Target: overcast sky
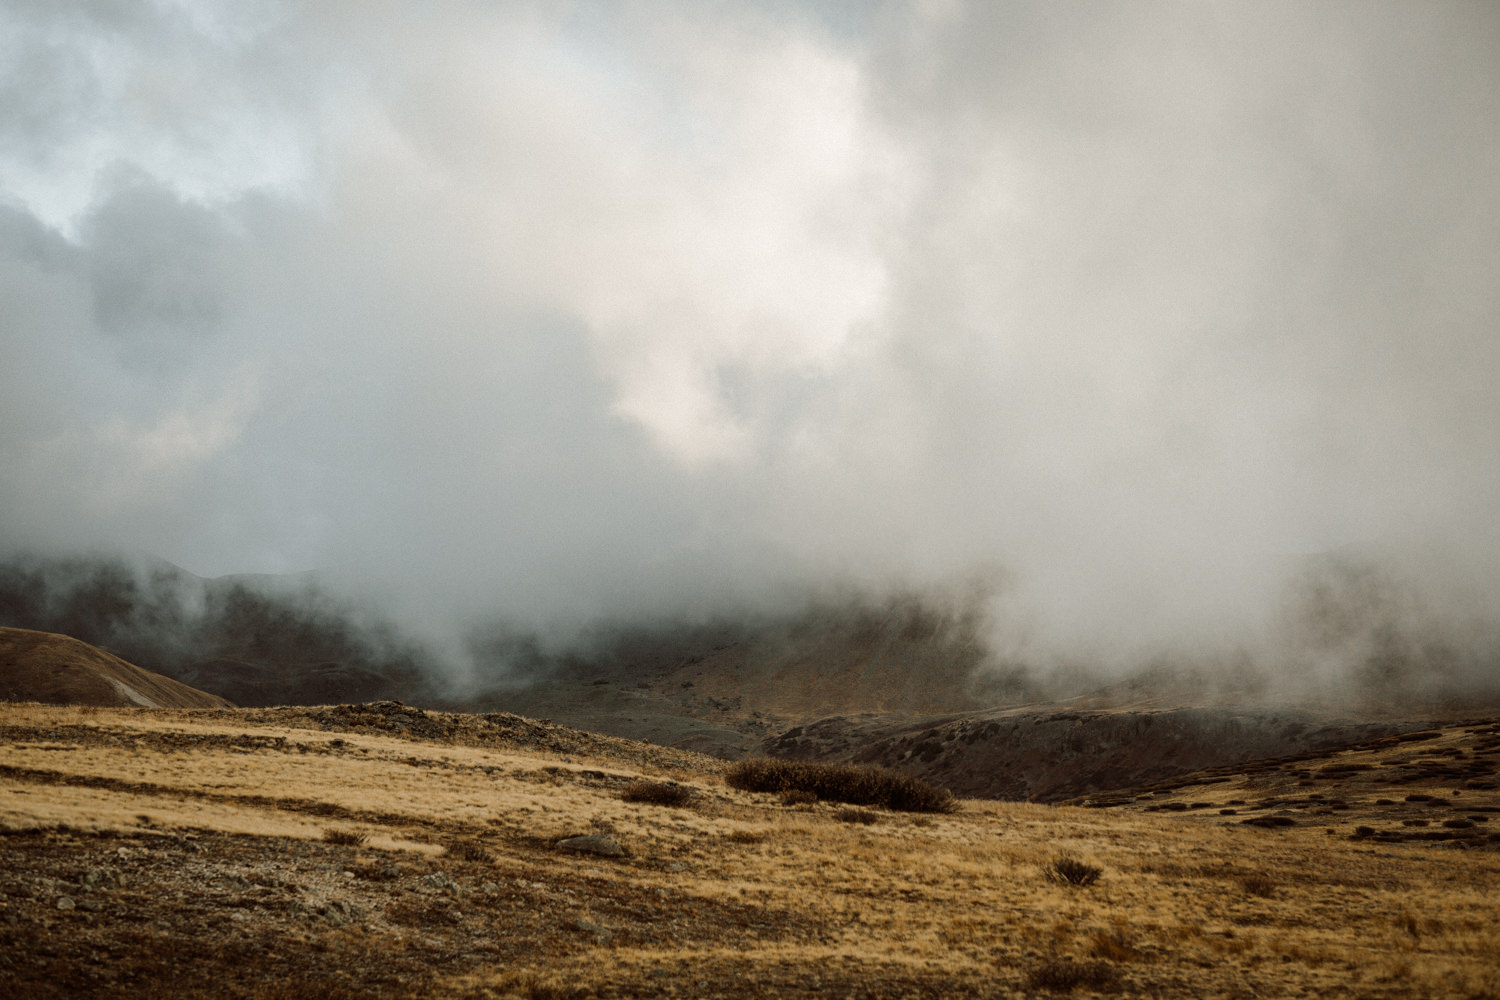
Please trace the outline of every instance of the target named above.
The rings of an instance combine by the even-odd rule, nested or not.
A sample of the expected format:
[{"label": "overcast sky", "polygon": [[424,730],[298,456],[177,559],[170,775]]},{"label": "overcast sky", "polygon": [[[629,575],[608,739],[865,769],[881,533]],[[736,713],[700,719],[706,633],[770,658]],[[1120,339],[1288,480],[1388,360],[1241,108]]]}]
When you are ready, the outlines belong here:
[{"label": "overcast sky", "polygon": [[0,0],[0,542],[38,548],[97,544],[156,553],[202,575],[332,568],[439,618],[489,612],[562,623],[685,609],[702,612],[825,583],[998,583],[996,606],[1029,636],[1126,645],[1253,624],[1293,555],[1350,545],[1406,552],[1426,583],[1500,614],[1500,457],[1500,5],[1464,3],[557,2],[326,3]]}]

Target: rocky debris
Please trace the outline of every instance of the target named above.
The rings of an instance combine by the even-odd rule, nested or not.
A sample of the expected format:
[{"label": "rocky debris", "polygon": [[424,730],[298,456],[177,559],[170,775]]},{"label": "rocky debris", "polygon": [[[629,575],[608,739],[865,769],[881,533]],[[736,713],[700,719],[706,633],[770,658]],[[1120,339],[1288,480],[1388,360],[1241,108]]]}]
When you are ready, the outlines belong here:
[{"label": "rocky debris", "polygon": [[458,884],[441,870],[421,877],[420,883],[427,887],[452,894],[456,894],[459,890]]},{"label": "rocky debris", "polygon": [[623,846],[610,836],[601,834],[594,834],[565,838],[554,845],[561,850],[612,857],[622,856],[627,853]]},{"label": "rocky debris", "polygon": [[588,920],[580,918],[572,922],[573,929],[592,935],[596,943],[604,944],[609,942],[614,936],[614,932],[608,928]]},{"label": "rocky debris", "polygon": [[356,904],[340,899],[331,899],[326,903],[316,908],[316,912],[325,919],[330,926],[335,927],[361,923],[366,919],[367,913],[364,908]]},{"label": "rocky debris", "polygon": [[123,884],[123,879],[121,874],[117,869],[100,867],[91,869],[83,878],[83,885],[89,889],[102,890],[110,890],[119,889]]}]

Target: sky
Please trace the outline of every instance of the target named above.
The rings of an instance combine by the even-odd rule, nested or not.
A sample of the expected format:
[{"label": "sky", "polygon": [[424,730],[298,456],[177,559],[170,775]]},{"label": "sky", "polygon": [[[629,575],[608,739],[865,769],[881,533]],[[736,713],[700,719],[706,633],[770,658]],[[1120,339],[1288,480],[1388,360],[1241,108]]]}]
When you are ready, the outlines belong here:
[{"label": "sky", "polygon": [[1297,559],[1327,551],[1378,552],[1426,603],[1472,621],[1500,616],[1500,12],[1488,3],[610,2],[0,1],[0,544],[47,551],[94,546],[152,553],[200,574],[323,570],[435,623],[499,614],[549,627],[760,606],[830,586],[957,588],[989,601],[999,645],[1132,658],[1164,642],[1226,639],[1265,628]]}]

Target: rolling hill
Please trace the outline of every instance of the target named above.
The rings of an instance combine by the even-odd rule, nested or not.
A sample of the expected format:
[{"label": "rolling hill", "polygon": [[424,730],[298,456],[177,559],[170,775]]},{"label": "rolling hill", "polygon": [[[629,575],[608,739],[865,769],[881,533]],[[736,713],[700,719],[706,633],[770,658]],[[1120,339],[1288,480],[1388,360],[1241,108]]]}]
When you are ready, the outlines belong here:
[{"label": "rolling hill", "polygon": [[449,715],[387,702],[339,707],[229,710],[88,709],[0,703],[0,996],[196,998],[318,1000],[423,996],[472,1000],[686,997],[998,997],[1002,996],[1484,998],[1500,995],[1493,931],[1500,913],[1500,795],[1494,783],[1500,732],[1494,721],[1432,730],[1194,776],[1086,807],[966,800],[952,813],[914,813],[793,799],[731,787],[724,761],[501,714]]},{"label": "rolling hill", "polygon": [[130,706],[178,708],[232,707],[230,702],[142,668],[70,636],[0,626],[0,700],[98,706]]}]

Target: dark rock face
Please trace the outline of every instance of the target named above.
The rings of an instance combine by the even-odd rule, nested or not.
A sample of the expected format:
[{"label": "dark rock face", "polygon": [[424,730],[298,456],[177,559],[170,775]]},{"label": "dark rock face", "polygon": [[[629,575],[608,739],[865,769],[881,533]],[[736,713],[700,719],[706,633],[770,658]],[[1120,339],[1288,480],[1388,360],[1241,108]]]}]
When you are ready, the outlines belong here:
[{"label": "dark rock face", "polygon": [[958,796],[1055,802],[1141,785],[1206,768],[1295,753],[1387,735],[1412,726],[1321,722],[1309,715],[1286,711],[1237,711],[1221,709],[1184,709],[1146,712],[1088,712],[1011,710],[904,721],[872,716],[828,718],[766,740],[762,747],[769,755],[797,759],[847,761],[889,767],[950,789]]}]

